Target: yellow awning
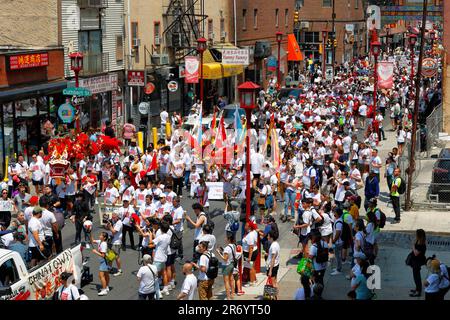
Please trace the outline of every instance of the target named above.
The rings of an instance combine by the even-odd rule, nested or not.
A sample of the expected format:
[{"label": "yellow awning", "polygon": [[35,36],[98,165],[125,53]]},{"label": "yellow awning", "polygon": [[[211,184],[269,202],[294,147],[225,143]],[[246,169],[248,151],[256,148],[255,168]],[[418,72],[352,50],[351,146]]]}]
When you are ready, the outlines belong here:
[{"label": "yellow awning", "polygon": [[221,63],[215,62],[211,62],[209,63],[204,63],[203,66],[203,78],[211,80],[215,79],[219,79],[223,78],[222,65]]},{"label": "yellow awning", "polygon": [[240,74],[244,72],[244,66],[238,65],[224,65],[221,63],[215,61],[210,51],[206,49],[203,56],[203,79],[215,80],[223,78],[235,76]]}]

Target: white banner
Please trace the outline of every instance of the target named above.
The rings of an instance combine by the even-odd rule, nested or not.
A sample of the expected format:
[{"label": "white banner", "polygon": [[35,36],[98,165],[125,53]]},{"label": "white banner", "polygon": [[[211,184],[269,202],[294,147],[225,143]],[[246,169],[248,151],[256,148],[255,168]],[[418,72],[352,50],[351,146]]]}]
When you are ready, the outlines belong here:
[{"label": "white banner", "polygon": [[249,65],[249,50],[247,49],[223,49],[221,50],[222,54],[222,64],[227,65]]},{"label": "white banner", "polygon": [[11,200],[6,200],[8,201],[1,200],[0,203],[0,211],[13,211],[13,204]]},{"label": "white banner", "polygon": [[96,94],[110,91],[117,90],[118,86],[118,73],[112,73],[107,75],[95,77],[84,79],[80,79],[80,87],[86,88],[90,90],[92,94]]},{"label": "white banner", "polygon": [[223,182],[206,182],[206,184],[209,190],[208,195],[208,200],[223,200]]}]

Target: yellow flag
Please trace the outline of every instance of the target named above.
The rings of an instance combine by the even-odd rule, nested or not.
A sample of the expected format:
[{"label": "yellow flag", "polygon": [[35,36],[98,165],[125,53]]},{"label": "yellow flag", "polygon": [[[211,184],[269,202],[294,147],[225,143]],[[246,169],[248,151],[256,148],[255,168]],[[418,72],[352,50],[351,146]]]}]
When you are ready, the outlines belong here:
[{"label": "yellow flag", "polygon": [[323,52],[323,47],[321,43],[319,46],[319,54],[322,54]]}]

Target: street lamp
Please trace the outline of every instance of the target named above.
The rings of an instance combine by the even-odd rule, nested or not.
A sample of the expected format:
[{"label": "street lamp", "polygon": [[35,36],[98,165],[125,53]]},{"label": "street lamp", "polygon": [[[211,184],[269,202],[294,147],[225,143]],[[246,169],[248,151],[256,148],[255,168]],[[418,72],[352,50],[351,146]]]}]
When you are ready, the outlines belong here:
[{"label": "street lamp", "polygon": [[[245,110],[246,114],[246,124],[247,128],[246,141],[246,203],[246,222],[250,222],[251,202],[251,191],[250,168],[250,141],[251,119],[252,112],[256,107],[255,101],[256,99],[256,91],[261,87],[256,84],[252,82],[246,82],[238,86],[239,93],[240,99],[240,107]],[[259,273],[259,259],[257,258],[255,265],[255,271]],[[260,254],[260,243],[258,240],[258,258]]]},{"label": "street lamp", "polygon": [[417,40],[417,35],[413,33],[412,32],[409,36],[409,42],[411,53],[411,72],[410,76],[411,82],[411,87],[413,87],[414,75],[414,61],[415,47]]},{"label": "street lamp", "polygon": [[69,58],[71,59],[71,70],[74,71],[75,75],[75,87],[79,87],[79,73],[83,68],[83,54],[80,52],[74,52],[69,54]]},{"label": "street lamp", "polygon": [[326,70],[325,71],[326,64],[326,60],[325,62],[326,56],[326,50],[325,48],[326,44],[326,40],[328,33],[328,31],[327,30],[323,30],[322,33],[322,42],[323,46],[322,59],[322,77],[325,78],[325,74]]},{"label": "street lamp", "polygon": [[283,35],[282,32],[278,31],[277,33],[276,31],[276,40],[278,44],[278,56],[277,73],[277,83],[280,88],[281,86],[280,64],[281,65],[280,57],[281,43]]},{"label": "street lamp", "polygon": [[203,108],[204,102],[203,104],[204,93],[203,64],[203,54],[207,47],[207,41],[204,37],[200,37],[202,38],[197,39],[197,51],[200,55],[200,100],[202,107],[202,111],[203,113]]},{"label": "street lamp", "polygon": [[377,108],[377,101],[378,79],[378,57],[380,53],[381,49],[381,43],[378,41],[373,41],[371,44],[371,51],[374,57],[374,79],[373,100],[373,110],[372,114],[373,120],[373,129],[377,132],[378,138],[379,136],[379,129],[377,125],[375,128],[375,116]]}]

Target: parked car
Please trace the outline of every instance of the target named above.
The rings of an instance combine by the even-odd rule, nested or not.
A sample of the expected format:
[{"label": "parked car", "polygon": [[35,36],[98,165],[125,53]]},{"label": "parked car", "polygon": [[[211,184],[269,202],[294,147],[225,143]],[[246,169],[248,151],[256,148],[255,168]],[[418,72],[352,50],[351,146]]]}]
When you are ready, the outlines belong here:
[{"label": "parked car", "polygon": [[284,103],[291,95],[297,100],[302,93],[303,93],[303,89],[297,88],[282,88],[278,94],[277,98],[282,102]]},{"label": "parked car", "polygon": [[430,188],[430,194],[450,193],[450,148],[445,148],[441,150],[438,156],[438,160],[436,162],[433,167],[432,174],[432,182]]},{"label": "parked car", "polygon": [[230,104],[226,106],[225,106],[222,110],[224,117],[224,121],[226,125],[230,125],[230,124],[234,123],[236,107],[239,113],[239,117],[245,116],[245,110],[241,108],[239,104]]}]

